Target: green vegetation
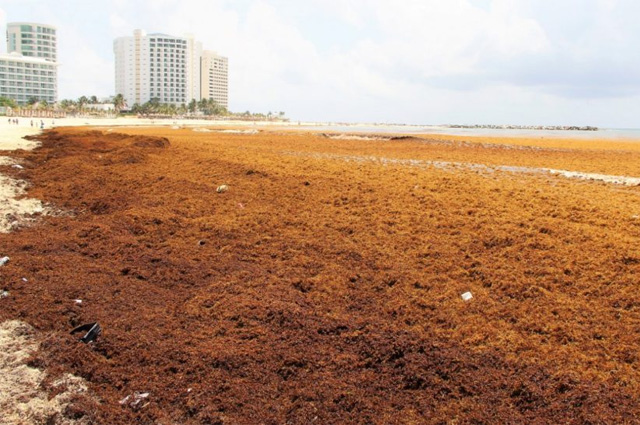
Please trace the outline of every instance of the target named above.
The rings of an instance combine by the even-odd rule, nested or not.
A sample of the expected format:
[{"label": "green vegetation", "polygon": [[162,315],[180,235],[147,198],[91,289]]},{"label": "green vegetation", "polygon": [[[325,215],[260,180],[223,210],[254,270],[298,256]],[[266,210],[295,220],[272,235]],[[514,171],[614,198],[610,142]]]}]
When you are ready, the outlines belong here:
[{"label": "green vegetation", "polygon": [[0,107],[6,107],[15,108],[18,106],[16,102],[13,99],[5,97],[0,97]]},{"label": "green vegetation", "polygon": [[252,113],[248,111],[241,113],[230,112],[229,110],[212,99],[203,99],[199,101],[193,99],[187,104],[178,105],[161,103],[155,98],[143,104],[134,104],[130,110],[131,114],[147,116],[178,116],[182,117],[187,116],[227,117],[236,119],[249,120],[285,120],[285,112],[281,111],[276,113],[271,111],[266,114],[262,113]]},{"label": "green vegetation", "polygon": [[113,101],[116,112],[117,113],[119,114],[122,109],[124,108],[125,104],[125,100],[122,94],[118,94],[114,97]]},{"label": "green vegetation", "polygon": [[[135,104],[125,111],[126,103],[123,94],[118,94],[107,101],[99,101],[96,95],[88,96],[81,96],[77,99],[62,99],[55,104],[51,104],[34,96],[28,99],[27,104],[23,108],[33,110],[42,110],[73,115],[93,115],[97,116],[129,114],[133,115],[173,117],[195,117],[199,116],[214,117],[226,117],[244,120],[285,120],[285,112],[252,113],[248,111],[240,113],[233,113],[213,99],[203,99],[199,101],[193,99],[187,104],[180,105],[161,103],[157,97],[143,104]],[[0,96],[0,107],[22,108],[12,99]],[[109,105],[113,103],[113,109],[103,109],[91,105]]]},{"label": "green vegetation", "polygon": [[230,115],[228,110],[214,100],[210,99],[203,99],[199,101],[193,99],[188,105],[184,104],[178,106],[174,104],[168,104],[160,103],[157,98],[154,98],[143,104],[134,104],[131,109],[131,113],[146,115],[183,115],[200,113],[207,116],[226,116]]}]

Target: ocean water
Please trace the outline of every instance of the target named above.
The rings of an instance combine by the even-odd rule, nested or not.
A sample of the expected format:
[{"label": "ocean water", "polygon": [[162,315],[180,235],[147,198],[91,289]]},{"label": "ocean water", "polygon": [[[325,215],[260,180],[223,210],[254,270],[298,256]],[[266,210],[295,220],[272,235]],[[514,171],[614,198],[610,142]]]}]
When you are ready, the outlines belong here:
[{"label": "ocean water", "polygon": [[550,138],[593,139],[631,140],[640,142],[640,129],[601,129],[594,131],[550,130],[506,129],[483,129],[451,128],[440,126],[393,125],[373,125],[357,124],[351,125],[338,124],[334,125],[310,125],[290,126],[296,128],[321,132],[359,133],[372,134],[378,133],[391,134],[434,134],[470,136],[505,137]]}]

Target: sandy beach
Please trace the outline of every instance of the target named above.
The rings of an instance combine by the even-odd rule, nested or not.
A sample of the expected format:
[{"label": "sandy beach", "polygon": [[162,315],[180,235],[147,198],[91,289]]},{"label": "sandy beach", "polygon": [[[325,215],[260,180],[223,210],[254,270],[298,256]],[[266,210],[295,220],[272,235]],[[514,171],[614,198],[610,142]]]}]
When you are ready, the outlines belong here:
[{"label": "sandy beach", "polygon": [[[459,422],[626,423],[640,415],[636,329],[640,317],[637,275],[640,271],[640,197],[632,180],[614,181],[597,176],[638,177],[639,150],[634,143],[621,142],[422,136],[409,137],[348,137],[270,128],[223,127],[211,125],[61,128],[42,135],[40,148],[6,153],[22,170],[5,166],[4,171],[29,183],[26,195],[63,214],[40,214],[35,221],[0,236],[0,246],[11,261],[1,268],[7,297],[1,298],[0,322],[19,319],[32,327],[37,346],[30,362],[48,377],[38,385],[43,394],[59,394],[54,383],[68,375],[79,377],[86,388],[69,399],[59,418],[117,425],[135,423],[446,423],[454,418]],[[104,332],[95,342],[84,344],[68,332],[76,326],[98,321]]]},{"label": "sandy beach", "polygon": [[31,150],[38,146],[37,142],[25,140],[25,136],[37,134],[41,131],[33,128],[27,120],[21,119],[19,124],[10,124],[5,120],[0,120],[0,168],[11,171],[11,177],[0,170],[0,233],[8,232],[20,224],[25,223],[36,214],[46,213],[46,207],[38,200],[24,197],[28,183],[19,176],[24,168],[23,164],[8,156],[4,156],[2,152],[10,152],[18,149],[25,150]]}]

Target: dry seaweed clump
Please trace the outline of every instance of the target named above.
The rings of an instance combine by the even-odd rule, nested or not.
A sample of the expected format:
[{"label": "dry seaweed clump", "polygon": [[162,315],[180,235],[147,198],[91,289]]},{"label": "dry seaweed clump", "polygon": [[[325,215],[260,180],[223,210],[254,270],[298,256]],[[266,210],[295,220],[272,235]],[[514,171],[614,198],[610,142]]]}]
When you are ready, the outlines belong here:
[{"label": "dry seaweed clump", "polygon": [[[581,172],[634,176],[640,151],[588,146],[512,149],[481,143],[445,143],[424,138],[375,140],[327,137],[305,133],[228,133],[136,128],[114,133],[62,128],[42,135],[40,149],[15,155],[32,165],[25,172],[30,195],[73,214],[42,217],[41,224],[0,237],[0,246],[12,261],[0,269],[9,296],[1,299],[0,320],[22,319],[48,335],[31,361],[56,376],[67,373],[81,377],[99,402],[77,401],[72,414],[99,424],[328,424],[633,423],[640,416],[637,325],[640,319],[637,277],[640,273],[640,200],[637,188],[537,173],[512,173],[500,167],[543,167]],[[99,322],[103,332],[95,342],[84,344],[68,331],[91,322]],[[479,165],[446,167],[442,163]]]}]

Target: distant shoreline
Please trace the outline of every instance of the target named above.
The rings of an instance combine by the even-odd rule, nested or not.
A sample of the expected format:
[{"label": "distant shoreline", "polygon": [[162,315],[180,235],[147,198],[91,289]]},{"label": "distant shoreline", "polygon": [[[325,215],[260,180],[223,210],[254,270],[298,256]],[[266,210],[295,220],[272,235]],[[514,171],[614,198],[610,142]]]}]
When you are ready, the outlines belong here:
[{"label": "distant shoreline", "polygon": [[[267,129],[298,130],[320,132],[359,133],[374,134],[445,135],[471,137],[494,137],[539,138],[624,140],[640,142],[640,129],[622,129],[590,127],[591,131],[579,130],[569,126],[479,125],[426,125],[382,123],[354,123],[332,122],[294,121],[287,122],[279,121],[237,121],[162,119],[127,117],[109,118],[67,117],[53,120],[47,119],[43,120],[45,130],[53,127],[72,126],[123,127],[134,126],[205,127]],[[25,127],[30,130],[30,121],[21,117],[19,127]],[[12,127],[7,125],[7,129]]]},{"label": "distant shoreline", "polygon": [[552,126],[530,125],[457,125],[444,125],[445,128],[462,129],[482,129],[505,130],[532,130],[555,131],[599,131],[599,128],[594,126]]}]

